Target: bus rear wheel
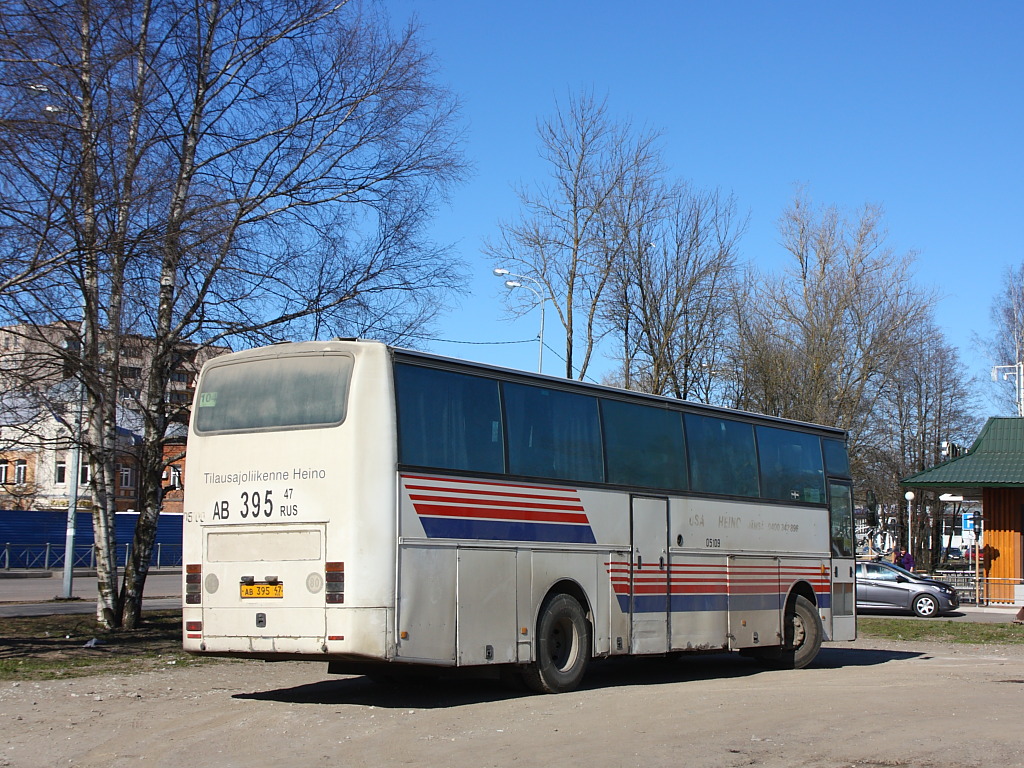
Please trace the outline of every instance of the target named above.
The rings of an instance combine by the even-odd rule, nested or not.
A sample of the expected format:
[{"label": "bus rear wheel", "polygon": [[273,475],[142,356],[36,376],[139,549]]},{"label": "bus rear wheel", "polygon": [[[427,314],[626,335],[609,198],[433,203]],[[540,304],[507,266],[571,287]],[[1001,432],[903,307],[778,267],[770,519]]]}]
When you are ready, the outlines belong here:
[{"label": "bus rear wheel", "polygon": [[536,647],[536,661],[523,670],[523,681],[529,689],[539,693],[558,693],[570,691],[578,687],[584,675],[590,659],[591,632],[589,624],[581,604],[573,597],[562,592],[548,597],[541,608],[537,626]]}]

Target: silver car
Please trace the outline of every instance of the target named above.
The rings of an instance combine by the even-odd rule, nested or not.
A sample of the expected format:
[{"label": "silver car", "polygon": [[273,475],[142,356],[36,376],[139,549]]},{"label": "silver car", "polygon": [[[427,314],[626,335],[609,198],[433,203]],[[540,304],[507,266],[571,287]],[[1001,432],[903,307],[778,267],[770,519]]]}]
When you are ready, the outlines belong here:
[{"label": "silver car", "polygon": [[918,616],[928,618],[952,611],[959,607],[959,599],[956,589],[947,583],[913,573],[892,564],[879,562],[858,562],[856,569],[856,602],[858,610],[901,610],[912,611]]}]

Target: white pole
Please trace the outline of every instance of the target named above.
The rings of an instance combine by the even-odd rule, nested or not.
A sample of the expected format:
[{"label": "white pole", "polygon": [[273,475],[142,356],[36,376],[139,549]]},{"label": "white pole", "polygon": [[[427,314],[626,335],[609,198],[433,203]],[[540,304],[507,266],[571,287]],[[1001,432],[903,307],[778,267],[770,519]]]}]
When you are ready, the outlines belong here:
[{"label": "white pole", "polygon": [[66,472],[70,472],[69,483],[68,508],[66,526],[66,538],[62,590],[62,597],[70,600],[73,596],[73,573],[74,545],[76,533],[76,518],[78,499],[80,463],[80,445],[82,433],[81,424],[83,408],[84,385],[79,381],[76,419],[72,434],[73,443],[69,458],[66,462]]},{"label": "white pole", "polygon": [[540,306],[540,320],[539,339],[538,362],[538,373],[542,373],[543,348],[544,346],[544,314],[546,297],[541,299]]},{"label": "white pole", "polygon": [[1018,416],[1024,419],[1024,361],[1020,361],[1015,365],[1016,373],[1017,404],[1018,410]]},{"label": "white pole", "polygon": [[912,502],[915,497],[914,491],[908,491],[904,494],[907,501],[908,512],[907,543],[907,549],[908,553],[913,554],[912,541]]}]

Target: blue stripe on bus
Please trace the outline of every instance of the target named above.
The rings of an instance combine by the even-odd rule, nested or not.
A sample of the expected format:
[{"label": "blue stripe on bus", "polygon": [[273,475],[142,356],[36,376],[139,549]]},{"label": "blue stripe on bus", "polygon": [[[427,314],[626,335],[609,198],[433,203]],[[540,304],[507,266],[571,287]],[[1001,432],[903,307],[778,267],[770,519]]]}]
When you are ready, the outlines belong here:
[{"label": "blue stripe on bus", "polygon": [[[671,612],[725,611],[780,610],[784,596],[773,594],[735,595],[730,596],[723,594],[679,594],[670,596],[669,604]],[[665,595],[638,595],[633,598],[636,613],[653,613],[665,611],[666,605]],[[616,598],[622,613],[630,613],[630,594],[618,594]],[[819,609],[829,609],[831,604],[830,595],[820,593],[816,595]]]},{"label": "blue stripe on bus", "polygon": [[597,542],[590,526],[544,523],[421,516],[420,520],[428,538],[441,538],[510,541],[525,541],[592,544]]}]

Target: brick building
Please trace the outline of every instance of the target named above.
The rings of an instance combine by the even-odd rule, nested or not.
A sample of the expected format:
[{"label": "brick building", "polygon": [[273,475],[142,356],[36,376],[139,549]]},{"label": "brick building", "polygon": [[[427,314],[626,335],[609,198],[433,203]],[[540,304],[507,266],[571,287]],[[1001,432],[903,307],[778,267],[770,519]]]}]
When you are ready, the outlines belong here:
[{"label": "brick building", "polygon": [[[69,352],[77,342],[78,324],[59,323],[43,327],[12,326],[0,329],[0,509],[67,509],[72,489],[72,431],[80,409],[81,394],[75,379],[68,374]],[[143,372],[152,361],[151,343],[144,336],[132,335],[122,338],[118,375],[115,505],[118,512],[139,509],[140,490],[137,455],[142,438],[145,405]],[[206,359],[231,351],[226,347],[205,348],[183,344],[176,354],[167,398],[177,408],[164,452],[168,465],[164,473],[165,511],[181,511],[185,466],[185,448],[189,410],[197,376]],[[92,508],[91,470],[87,459],[81,454],[78,468],[78,510],[85,511]]]}]

